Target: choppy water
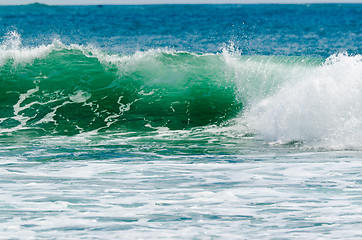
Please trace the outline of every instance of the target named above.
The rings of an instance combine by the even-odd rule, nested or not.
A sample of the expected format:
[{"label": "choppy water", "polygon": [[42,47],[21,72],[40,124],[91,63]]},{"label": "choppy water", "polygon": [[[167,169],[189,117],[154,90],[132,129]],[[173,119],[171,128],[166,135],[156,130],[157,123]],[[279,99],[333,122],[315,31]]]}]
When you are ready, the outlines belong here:
[{"label": "choppy water", "polygon": [[0,238],[7,239],[118,239],[142,238],[219,239],[358,239],[362,237],[361,187],[362,131],[362,104],[361,5],[194,5],[53,7],[34,4],[26,6],[0,7],[1,44],[0,55]]}]

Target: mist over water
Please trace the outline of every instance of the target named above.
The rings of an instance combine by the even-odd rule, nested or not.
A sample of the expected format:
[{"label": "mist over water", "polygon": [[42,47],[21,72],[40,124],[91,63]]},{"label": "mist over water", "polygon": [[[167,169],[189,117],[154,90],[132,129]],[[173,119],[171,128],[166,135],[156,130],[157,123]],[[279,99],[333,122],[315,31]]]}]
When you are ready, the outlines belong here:
[{"label": "mist over water", "polygon": [[251,5],[73,6],[35,5],[0,7],[0,236],[6,238],[72,238],[111,239],[126,238],[177,239],[191,238],[271,239],[279,238],[317,239],[357,239],[361,238],[360,184],[362,137],[362,68],[360,4],[296,5]]}]

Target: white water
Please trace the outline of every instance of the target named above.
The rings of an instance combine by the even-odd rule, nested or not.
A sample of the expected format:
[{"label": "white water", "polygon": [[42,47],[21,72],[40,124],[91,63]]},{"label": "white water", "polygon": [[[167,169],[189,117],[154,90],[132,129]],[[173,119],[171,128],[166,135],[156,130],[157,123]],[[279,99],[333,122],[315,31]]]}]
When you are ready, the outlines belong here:
[{"label": "white water", "polygon": [[249,131],[252,131],[264,139],[284,143],[295,141],[302,141],[314,147],[321,147],[335,149],[362,149],[362,55],[350,56],[344,54],[339,54],[329,58],[323,66],[312,69],[303,70],[302,75],[299,73],[282,84],[275,93],[249,105],[247,111],[241,116],[243,124],[247,125]]},{"label": "white water", "polygon": [[[357,239],[362,236],[361,227],[362,218],[361,203],[361,175],[360,152],[295,152],[291,149],[280,149],[259,145],[254,148],[240,143],[239,154],[229,155],[206,153],[201,155],[183,154],[177,155],[167,152],[169,147],[176,146],[159,144],[161,155],[155,151],[145,152],[141,142],[138,150],[128,148],[133,140],[120,135],[111,143],[119,145],[88,145],[66,144],[68,138],[59,138],[59,145],[44,138],[44,142],[38,141],[28,146],[24,145],[1,147],[0,168],[0,225],[1,239],[39,239],[43,238],[72,239],[76,238],[99,239],[202,239],[219,238],[240,239],[336,239]],[[229,148],[217,146],[222,152]],[[188,147],[196,149],[197,142]],[[179,151],[187,151],[180,146]]]},{"label": "white water", "polygon": [[43,45],[36,47],[26,47],[22,46],[21,37],[16,31],[12,31],[5,36],[4,40],[0,46],[0,67],[6,64],[10,59],[13,60],[13,66],[31,64],[36,59],[40,59],[45,57],[55,49],[60,47],[63,45],[59,41],[55,41],[51,44],[47,45]]}]

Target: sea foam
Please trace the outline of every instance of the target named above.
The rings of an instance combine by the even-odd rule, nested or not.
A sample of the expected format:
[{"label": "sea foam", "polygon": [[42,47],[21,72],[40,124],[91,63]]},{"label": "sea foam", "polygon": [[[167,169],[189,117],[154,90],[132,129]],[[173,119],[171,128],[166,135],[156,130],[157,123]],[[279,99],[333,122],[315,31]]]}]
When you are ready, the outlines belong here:
[{"label": "sea foam", "polygon": [[344,54],[336,54],[327,59],[323,65],[312,70],[307,70],[303,76],[298,75],[298,77],[285,82],[276,93],[261,100],[254,104],[250,105],[243,115],[243,120],[249,129],[265,139],[278,142],[285,143],[293,141],[300,141],[323,147],[334,148],[361,148],[362,130],[362,55],[351,56]]}]

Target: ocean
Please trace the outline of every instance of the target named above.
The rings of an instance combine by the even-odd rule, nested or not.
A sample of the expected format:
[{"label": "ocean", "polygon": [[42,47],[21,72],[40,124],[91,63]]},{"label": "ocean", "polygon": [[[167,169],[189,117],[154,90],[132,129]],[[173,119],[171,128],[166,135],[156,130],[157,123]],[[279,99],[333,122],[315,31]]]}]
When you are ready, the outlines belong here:
[{"label": "ocean", "polygon": [[39,4],[18,6],[0,6],[0,239],[279,239],[362,239],[362,4],[230,5],[50,6]]}]

